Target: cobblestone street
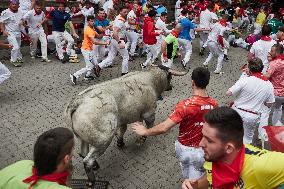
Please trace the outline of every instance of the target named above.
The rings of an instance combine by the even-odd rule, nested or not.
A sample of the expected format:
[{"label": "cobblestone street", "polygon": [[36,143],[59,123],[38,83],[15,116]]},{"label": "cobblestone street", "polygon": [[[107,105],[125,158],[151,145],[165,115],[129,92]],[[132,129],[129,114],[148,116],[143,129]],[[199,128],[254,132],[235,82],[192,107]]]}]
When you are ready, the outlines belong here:
[{"label": "cobblestone street", "polygon": [[[65,120],[64,111],[69,101],[79,93],[89,86],[115,78],[119,77],[121,72],[121,57],[116,57],[113,68],[102,70],[101,78],[90,81],[80,81],[75,87],[71,83],[69,74],[75,72],[85,65],[80,54],[80,64],[62,64],[51,55],[52,63],[43,63],[38,59],[31,59],[28,54],[29,50],[28,47],[24,47],[22,51],[24,58],[24,63],[22,67],[13,67],[9,62],[9,51],[5,50],[0,50],[0,60],[9,68],[12,73],[11,78],[4,82],[0,87],[0,126],[1,131],[0,140],[1,142],[0,147],[1,151],[0,158],[0,169],[12,163],[22,159],[32,159],[33,150],[33,146],[36,139],[42,132],[55,127],[68,127]],[[167,134],[154,137],[150,137],[146,140],[145,144],[139,147],[134,144],[137,136],[128,129],[125,135],[125,141],[126,145],[123,149],[119,149],[114,145],[115,139],[104,154],[99,159],[100,169],[98,174],[99,180],[108,180],[112,188],[117,189],[159,189],[178,189],[181,185],[181,173],[178,162],[175,156],[174,142],[177,136],[178,126]],[[223,71],[226,72],[222,75],[214,75],[214,71],[217,61],[216,57],[209,67],[211,74],[211,81],[208,90],[209,95],[218,100],[220,106],[227,103],[230,99],[225,96],[226,89],[233,85],[240,75],[239,68],[246,63],[247,51],[237,48],[232,47],[229,51],[229,61],[224,62]],[[171,112],[175,104],[179,101],[191,95],[191,71],[196,67],[201,66],[207,55],[200,57],[198,53],[199,40],[195,40],[193,44],[193,54],[191,58],[191,67],[190,71],[187,75],[180,77],[174,77],[172,82],[174,90],[164,93],[164,100],[158,102],[158,106],[156,116],[156,123],[165,119]],[[74,162],[74,178],[85,178],[82,160],[78,155],[78,150],[79,144],[77,141]],[[138,58],[134,61],[129,63],[130,71],[140,70],[140,65],[146,58]],[[180,70],[184,70],[178,60],[173,67]]]}]

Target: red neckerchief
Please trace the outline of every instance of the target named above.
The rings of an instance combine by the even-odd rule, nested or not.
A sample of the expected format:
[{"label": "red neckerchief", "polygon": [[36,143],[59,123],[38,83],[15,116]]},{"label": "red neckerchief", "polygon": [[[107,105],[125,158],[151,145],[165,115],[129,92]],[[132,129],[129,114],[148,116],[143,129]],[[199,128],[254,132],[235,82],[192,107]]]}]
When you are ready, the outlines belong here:
[{"label": "red neckerchief", "polygon": [[282,54],[278,55],[277,55],[274,60],[281,59],[279,60],[284,60],[284,55]]},{"label": "red neckerchief", "polygon": [[227,25],[227,24],[226,20],[222,19],[220,19],[219,22],[222,26],[226,27]]},{"label": "red neckerchief", "polygon": [[65,185],[66,187],[67,177],[69,176],[69,172],[67,171],[59,173],[55,173],[42,176],[38,176],[36,172],[36,170],[33,166],[32,171],[32,176],[29,177],[23,180],[24,183],[31,183],[31,186],[30,184],[29,189],[32,189],[32,186],[36,184],[38,180],[43,180],[52,182],[56,182],[61,185]]},{"label": "red neckerchief", "polygon": [[177,38],[178,38],[179,34],[179,33],[174,30],[170,33]]},{"label": "red neckerchief", "polygon": [[252,76],[256,77],[265,81],[269,81],[267,80],[269,79],[264,76],[263,75],[262,73],[253,73],[249,75]]},{"label": "red neckerchief", "polygon": [[261,40],[266,41],[271,41],[272,39],[268,36],[263,36],[262,35]]},{"label": "red neckerchief", "polygon": [[213,188],[232,189],[239,178],[241,173],[241,170],[243,166],[245,153],[245,149],[244,144],[234,160],[231,165],[221,162],[213,162],[212,165],[212,182]]},{"label": "red neckerchief", "polygon": [[103,17],[99,17],[98,15],[97,20],[101,21],[101,22],[105,20],[105,18]]}]

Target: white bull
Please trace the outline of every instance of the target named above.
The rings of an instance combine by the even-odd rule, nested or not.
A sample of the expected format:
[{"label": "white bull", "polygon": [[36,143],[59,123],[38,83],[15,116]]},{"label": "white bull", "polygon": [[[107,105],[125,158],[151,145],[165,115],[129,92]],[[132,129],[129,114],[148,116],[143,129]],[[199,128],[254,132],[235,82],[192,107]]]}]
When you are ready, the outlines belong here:
[{"label": "white bull", "polygon": [[[83,162],[89,179],[94,181],[94,170],[98,169],[99,167],[96,161],[97,158],[102,155],[110,144],[115,134],[117,134],[118,139],[117,144],[118,148],[124,146],[123,136],[127,128],[127,124],[144,120],[148,128],[153,126],[155,119],[156,103],[157,99],[169,86],[171,78],[171,75],[185,75],[187,72],[179,72],[171,70],[161,66],[160,68],[153,68],[148,71],[132,72],[122,77],[101,83],[88,88],[82,92],[74,99],[70,102],[65,112],[74,132],[81,142],[81,155],[84,157]],[[140,142],[144,142],[146,137],[140,138]],[[92,147],[89,149],[89,145]]]}]

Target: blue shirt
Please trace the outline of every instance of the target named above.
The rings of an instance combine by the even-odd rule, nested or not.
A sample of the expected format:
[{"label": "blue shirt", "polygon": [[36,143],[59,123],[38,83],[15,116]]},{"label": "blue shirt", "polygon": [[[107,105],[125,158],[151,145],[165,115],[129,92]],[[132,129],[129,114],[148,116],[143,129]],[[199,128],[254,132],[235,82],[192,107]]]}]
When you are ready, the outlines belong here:
[{"label": "blue shirt", "polygon": [[179,22],[182,26],[182,30],[179,35],[179,38],[184,39],[191,41],[192,39],[190,35],[190,30],[196,28],[196,25],[191,22],[188,18],[182,18]]},{"label": "blue shirt", "polygon": [[64,32],[65,28],[65,24],[67,21],[71,21],[71,16],[70,14],[66,12],[62,12],[58,10],[54,10],[50,12],[50,16],[52,19],[52,31]]},{"label": "blue shirt", "polygon": [[157,16],[160,16],[162,14],[160,13],[166,12],[167,14],[167,10],[166,7],[162,6],[159,6],[156,8]]},{"label": "blue shirt", "polygon": [[110,23],[108,19],[103,19],[105,20],[101,21],[97,19],[96,19],[94,23],[94,27],[97,33],[100,34],[102,33],[97,29],[97,26],[105,27],[110,25],[108,24]]}]

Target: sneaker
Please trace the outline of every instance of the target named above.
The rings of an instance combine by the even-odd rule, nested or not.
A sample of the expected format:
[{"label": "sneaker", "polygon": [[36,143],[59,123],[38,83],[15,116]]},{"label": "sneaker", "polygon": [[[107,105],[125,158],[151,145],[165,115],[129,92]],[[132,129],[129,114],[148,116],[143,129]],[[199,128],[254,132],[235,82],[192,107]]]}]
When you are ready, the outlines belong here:
[{"label": "sneaker", "polygon": [[96,77],[100,77],[100,73],[101,69],[97,64],[94,71],[94,73]]},{"label": "sneaker", "polygon": [[142,69],[144,69],[148,67],[146,66],[145,66],[142,62],[140,65]]},{"label": "sneaker", "polygon": [[200,56],[203,56],[204,55],[204,51],[205,49],[206,48],[202,47],[199,53]]},{"label": "sneaker", "polygon": [[203,63],[203,67],[207,69],[208,69],[208,63]]},{"label": "sneaker", "polygon": [[221,75],[225,72],[221,72],[220,70],[216,70],[215,69],[214,74],[218,74]]},{"label": "sneaker", "polygon": [[33,55],[31,55],[31,59],[35,59],[35,56]]},{"label": "sneaker", "polygon": [[183,60],[180,62],[183,68],[186,69],[186,65],[184,61]]},{"label": "sneaker", "polygon": [[84,80],[89,81],[90,80],[94,80],[95,78],[94,77],[90,75],[91,76],[86,76],[85,75]]},{"label": "sneaker", "polygon": [[41,62],[48,62],[48,63],[52,61],[46,58],[44,59],[42,59]]},{"label": "sneaker", "polygon": [[74,75],[70,74],[71,82],[75,85],[76,85],[76,81],[77,79]]},{"label": "sneaker", "polygon": [[129,56],[129,61],[133,61],[134,60],[134,56]]},{"label": "sneaker", "polygon": [[18,59],[17,62],[19,63],[23,63],[23,60],[22,59]]},{"label": "sneaker", "polygon": [[123,76],[127,74],[128,74],[128,72],[126,73],[121,73],[121,76]]},{"label": "sneaker", "polygon": [[71,58],[73,59],[69,59],[69,63],[79,63],[79,59],[75,58]]},{"label": "sneaker", "polygon": [[224,55],[224,60],[226,61],[230,60],[229,59],[227,55]]},{"label": "sneaker", "polygon": [[15,62],[11,61],[11,65],[12,64],[16,67],[21,67],[22,65],[22,64],[16,61]]}]

